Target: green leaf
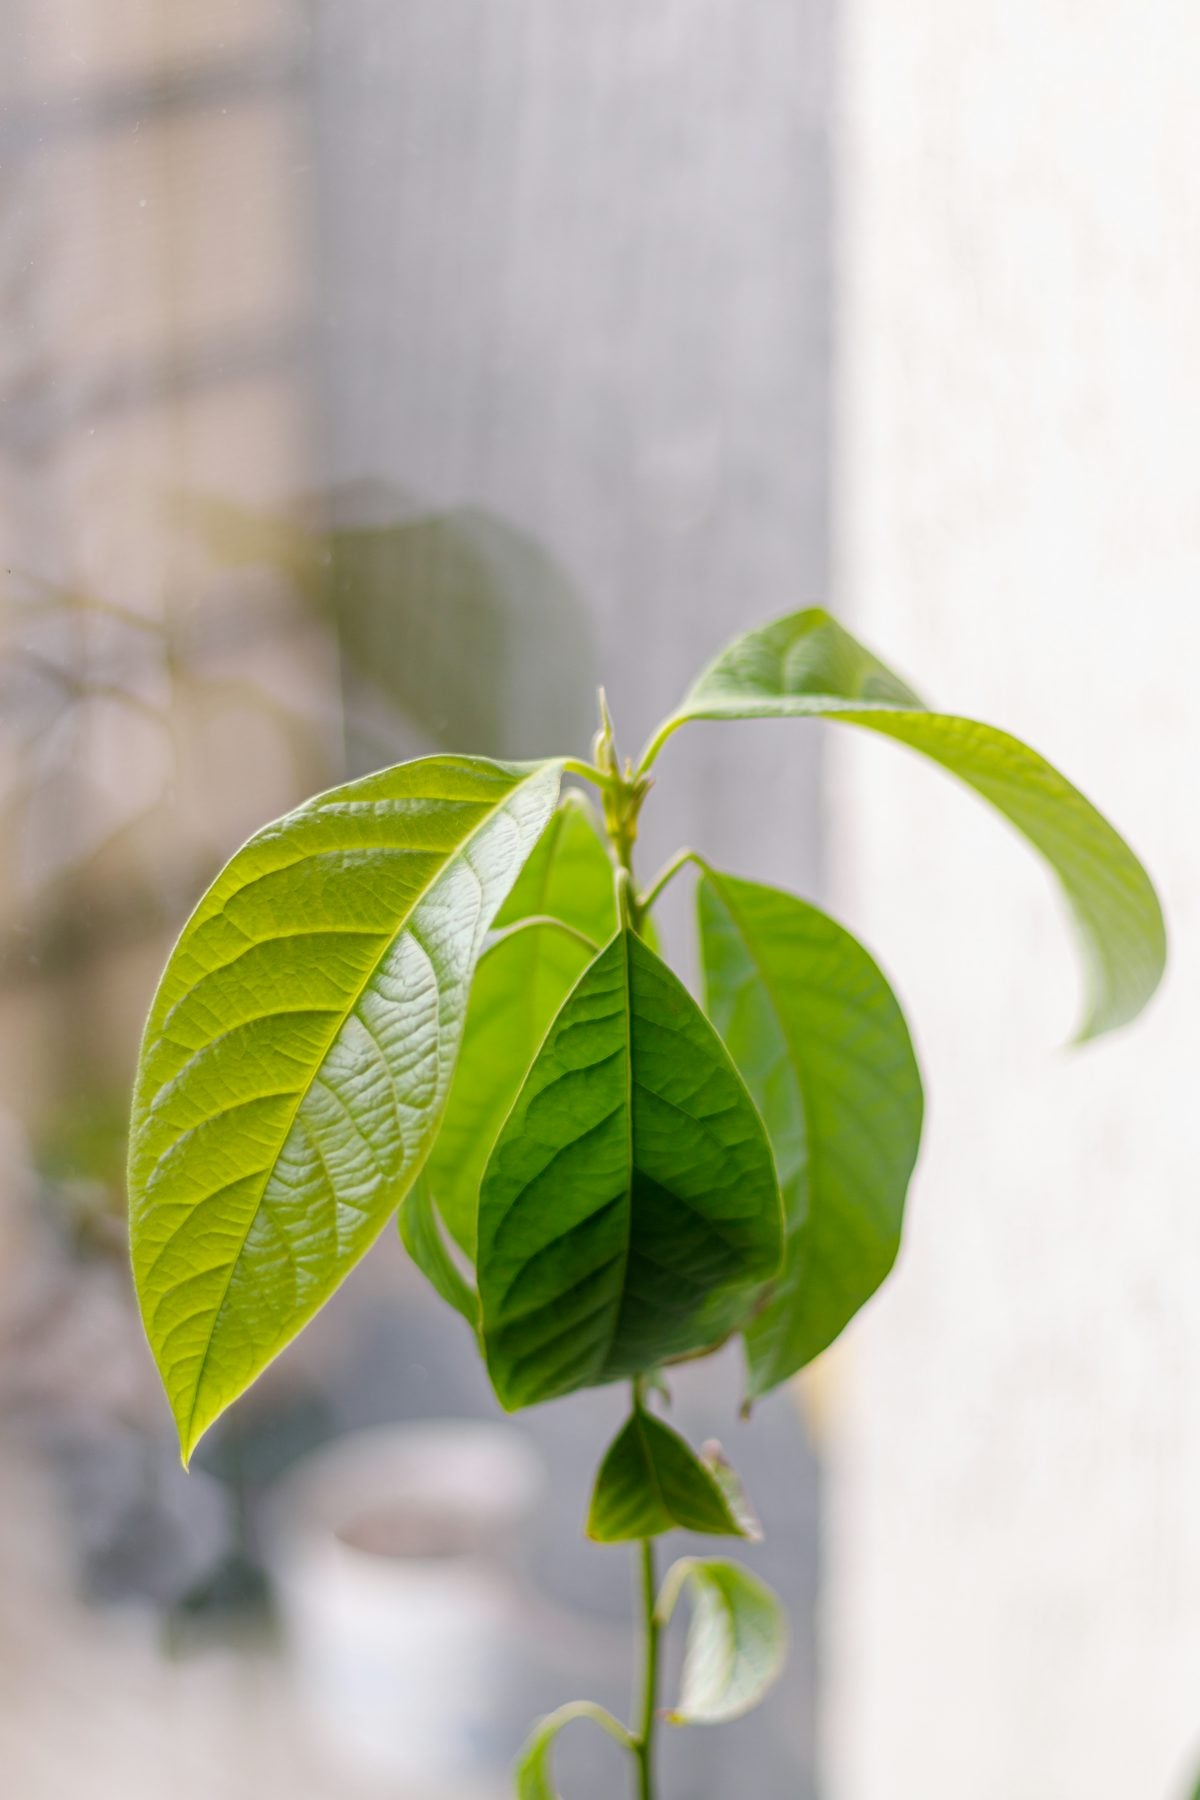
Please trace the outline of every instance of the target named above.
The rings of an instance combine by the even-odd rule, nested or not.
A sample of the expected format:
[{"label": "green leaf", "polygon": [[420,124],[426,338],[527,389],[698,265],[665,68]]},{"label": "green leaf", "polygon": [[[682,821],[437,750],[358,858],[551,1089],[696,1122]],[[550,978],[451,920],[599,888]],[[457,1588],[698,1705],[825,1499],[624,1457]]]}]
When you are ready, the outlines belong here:
[{"label": "green leaf", "polygon": [[707,869],[697,889],[706,1005],[765,1120],[784,1195],[787,1230],[786,1262],[767,1303],[746,1330],[751,1397],[769,1391],[828,1346],[889,1273],[899,1247],[905,1198],[920,1143],[923,1105],[919,1072],[901,1008],[875,962],[855,939],[821,911],[784,892]]},{"label": "green leaf", "polygon": [[[616,927],[613,869],[582,796],[568,794],[549,822],[497,918],[496,927],[509,933],[484,951],[472,987],[462,1049],[442,1124],[428,1165],[429,1178],[448,1229],[465,1253],[474,1259],[479,1188],[488,1157],[554,1015],[591,956],[586,938],[596,945],[608,941]],[[536,918],[560,920],[570,931],[551,924],[519,926]]]},{"label": "green leaf", "polygon": [[687,720],[825,715],[894,738],[941,765],[997,808],[1048,861],[1064,892],[1081,942],[1088,1002],[1080,1038],[1096,1036],[1133,1019],[1147,1003],[1161,979],[1166,957],[1165,927],[1155,890],[1137,858],[1099,812],[1043,758],[1008,733],[966,718],[929,711],[912,691],[821,608],[800,612],[737,639],[702,674],[678,710],[659,729],[643,754],[642,769],[648,768],[669,736]]},{"label": "green leaf", "polygon": [[472,758],[434,757],[389,770],[317,797],[256,835],[229,863],[191,917],[169,961],[148,1020],[135,1091],[130,1166],[132,1257],[141,1312],[176,1419],[186,1461],[200,1434],[298,1332],[372,1242],[420,1169],[442,1113],[461,1035],[469,984],[489,926],[550,815],[559,788],[559,764],[503,765]]},{"label": "green leaf", "polygon": [[409,1255],[442,1299],[461,1315],[474,1330],[478,1329],[479,1311],[478,1295],[459,1269],[444,1240],[436,1206],[430,1188],[427,1173],[423,1172],[413,1185],[400,1208],[398,1219],[400,1236]]},{"label": "green leaf", "polygon": [[712,1439],[703,1444],[700,1454],[701,1462],[721,1488],[722,1494],[738,1528],[738,1535],[756,1543],[764,1537],[761,1525],[739,1476],[727,1457],[719,1441]]},{"label": "green leaf", "polygon": [[514,1771],[517,1800],[559,1800],[551,1771],[551,1756],[555,1739],[565,1726],[579,1719],[586,1719],[598,1725],[630,1751],[634,1748],[630,1735],[610,1713],[592,1702],[576,1702],[562,1707],[538,1723],[521,1751]]},{"label": "green leaf", "polygon": [[606,1452],[595,1483],[586,1530],[595,1541],[614,1542],[646,1539],[677,1528],[709,1535],[747,1537],[755,1535],[733,1471],[723,1462],[720,1472],[696,1456],[683,1438],[639,1406]]},{"label": "green leaf", "polygon": [[772,1590],[739,1565],[725,1560],[684,1558],[667,1572],[657,1607],[660,1623],[667,1623],[685,1585],[689,1589],[692,1606],[679,1701],[667,1718],[677,1725],[718,1724],[738,1718],[760,1703],[783,1669],[788,1641],[786,1618]]},{"label": "green leaf", "polygon": [[742,1322],[753,1290],[778,1270],[782,1251],[782,1211],[771,1151],[761,1120],[720,1039],[677,977],[632,933],[623,929],[590,964],[558,1013],[492,1152],[480,1196],[478,1274],[488,1366],[499,1399],[510,1409],[642,1371],[718,1343]]}]

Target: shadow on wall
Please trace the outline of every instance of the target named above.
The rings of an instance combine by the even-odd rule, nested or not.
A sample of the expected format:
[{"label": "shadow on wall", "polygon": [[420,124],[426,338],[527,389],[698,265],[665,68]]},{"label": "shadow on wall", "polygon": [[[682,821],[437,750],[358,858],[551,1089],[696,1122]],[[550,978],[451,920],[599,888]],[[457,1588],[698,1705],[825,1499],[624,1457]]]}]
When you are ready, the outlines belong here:
[{"label": "shadow on wall", "polygon": [[595,665],[589,614],[563,570],[532,537],[476,506],[431,513],[387,486],[362,482],[306,497],[286,513],[269,514],[205,496],[185,501],[185,516],[215,556],[233,567],[267,563],[287,574],[306,604],[333,629],[342,658],[348,759],[356,773],[397,752],[415,731],[435,745],[503,758],[535,757],[555,745],[587,742],[595,700],[581,673]]}]

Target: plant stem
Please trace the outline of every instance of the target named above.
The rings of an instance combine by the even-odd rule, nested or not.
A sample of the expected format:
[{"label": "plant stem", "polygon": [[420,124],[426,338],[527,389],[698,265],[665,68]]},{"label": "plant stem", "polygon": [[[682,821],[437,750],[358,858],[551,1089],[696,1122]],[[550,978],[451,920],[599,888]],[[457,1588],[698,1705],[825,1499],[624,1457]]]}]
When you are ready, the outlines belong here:
[{"label": "plant stem", "polygon": [[572,774],[593,784],[602,789],[610,784],[611,778],[608,772],[582,760],[573,758],[566,758],[562,765],[565,773]]},{"label": "plant stem", "polygon": [[638,904],[643,914],[648,911],[677,874],[691,862],[703,871],[705,865],[695,852],[685,847],[679,851],[662,869],[646,891],[638,897]]},{"label": "plant stem", "polygon": [[653,1540],[647,1539],[640,1543],[640,1590],[643,1618],[644,1640],[641,1702],[639,1722],[634,1744],[639,1776],[638,1800],[654,1800],[655,1788],[653,1759],[657,1706],[659,1648],[660,1627],[656,1611],[656,1576]]}]

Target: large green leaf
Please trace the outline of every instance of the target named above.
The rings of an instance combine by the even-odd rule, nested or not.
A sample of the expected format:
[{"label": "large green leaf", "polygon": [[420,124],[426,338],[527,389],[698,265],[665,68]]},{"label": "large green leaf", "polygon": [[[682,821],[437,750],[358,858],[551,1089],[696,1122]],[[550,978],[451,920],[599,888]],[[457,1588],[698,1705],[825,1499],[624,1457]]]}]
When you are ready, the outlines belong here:
[{"label": "large green leaf", "polygon": [[634,1748],[630,1735],[610,1713],[591,1702],[575,1702],[564,1706],[540,1721],[521,1750],[514,1772],[517,1800],[558,1800],[557,1789],[552,1778],[551,1759],[554,1742],[564,1727],[577,1720],[585,1719],[600,1726],[627,1749]]},{"label": "large green leaf", "polygon": [[[495,922],[506,933],[482,955],[472,989],[462,1049],[444,1116],[428,1167],[429,1178],[448,1229],[469,1258],[474,1256],[479,1185],[494,1143],[555,1013],[599,944],[609,941],[616,925],[613,869],[582,796],[569,793],[555,812]],[[534,919],[558,920],[568,931],[553,923],[523,924]]]},{"label": "large green leaf", "polygon": [[594,1486],[587,1525],[588,1535],[599,1542],[644,1540],[678,1528],[713,1536],[751,1537],[757,1535],[729,1464],[715,1466],[716,1446],[712,1462],[696,1455],[680,1435],[639,1406],[606,1452]]},{"label": "large green leaf", "polygon": [[742,1566],[726,1560],[684,1558],[667,1572],[656,1610],[661,1623],[668,1623],[682,1589],[689,1588],[692,1606],[679,1701],[667,1716],[671,1723],[682,1725],[716,1724],[739,1718],[761,1701],[782,1670],[787,1650],[787,1624],[782,1608],[771,1590]]},{"label": "large green leaf", "polygon": [[767,1303],[746,1330],[750,1395],[761,1395],[811,1360],[835,1338],[887,1275],[899,1247],[905,1196],[919,1147],[922,1119],[922,1084],[900,1004],[875,963],[855,939],[818,909],[782,891],[706,869],[697,891],[707,1008],[756,1101],[772,1142],[785,1201],[787,1244],[784,1268]]},{"label": "large green leaf", "polygon": [[1080,1037],[1091,1037],[1130,1021],[1145,1005],[1158,985],[1166,961],[1165,929],[1155,890],[1136,856],[1096,809],[1042,757],[1008,734],[970,719],[929,711],[904,683],[820,608],[790,616],[735,640],[702,674],[678,710],[656,732],[641,761],[648,768],[671,733],[688,720],[825,715],[892,737],[940,764],[997,808],[1047,860],[1065,892],[1081,942],[1087,985],[1087,1005]]},{"label": "large green leaf", "polygon": [[256,835],[226,867],[187,924],[163,976],[147,1025],[135,1091],[130,1166],[132,1262],[144,1322],[178,1425],[185,1459],[204,1430],[308,1320],[376,1236],[421,1167],[442,1113],[461,1036],[469,983],[489,926],[550,815],[558,791],[559,765],[503,765],[472,758],[433,757],[390,770],[319,796]]},{"label": "large green leaf", "polygon": [[743,1321],[751,1292],[778,1269],[782,1248],[782,1209],[770,1147],[761,1121],[721,1041],[683,985],[639,938],[622,929],[586,969],[550,1029],[492,1153],[481,1188],[477,1266],[488,1367],[499,1399],[510,1409],[639,1372],[717,1343]]}]

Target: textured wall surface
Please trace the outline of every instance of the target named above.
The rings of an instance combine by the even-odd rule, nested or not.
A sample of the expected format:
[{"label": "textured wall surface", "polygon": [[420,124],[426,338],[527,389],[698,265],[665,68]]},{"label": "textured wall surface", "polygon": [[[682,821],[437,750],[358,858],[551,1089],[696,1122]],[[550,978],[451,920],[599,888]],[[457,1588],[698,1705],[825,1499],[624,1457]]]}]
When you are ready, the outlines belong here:
[{"label": "textured wall surface", "polygon": [[940,702],[1011,726],[1053,758],[1125,828],[1161,883],[1174,939],[1174,972],[1150,1016],[1118,1040],[1066,1054],[1074,998],[1065,936],[1050,887],[1024,848],[951,783],[880,744],[838,741],[834,757],[834,887],[841,908],[879,950],[914,1014],[933,1102],[901,1275],[847,1343],[833,1455],[829,1800],[1180,1800],[1200,1763],[1200,1250],[1194,1087],[1200,886],[1194,776],[1200,743],[1192,686],[1200,645],[1200,198],[1200,17],[1191,1],[849,2],[843,35],[841,376],[838,398],[837,591],[862,632]]},{"label": "textured wall surface", "polygon": [[[607,682],[625,750],[669,710],[702,659],[743,626],[821,597],[827,587],[830,0],[651,0],[511,0],[344,0],[316,9],[322,276],[329,477],[390,482],[426,505],[482,504],[536,536],[574,581],[587,622],[574,647],[592,682]],[[661,789],[677,812],[674,828],[770,878],[814,879],[814,743],[757,729],[697,730],[662,760]],[[765,809],[747,806],[733,764],[771,784],[795,830],[775,830]],[[530,709],[524,755],[545,752]],[[576,735],[585,744],[594,727],[589,695]],[[663,838],[648,807],[649,859]]]},{"label": "textured wall surface", "polygon": [[[710,655],[739,629],[823,596],[827,586],[831,16],[829,0],[505,0],[336,0],[314,12],[326,465],[329,480],[399,489],[420,507],[483,507],[539,541],[566,575],[576,632],[526,633],[515,591],[509,648],[539,668],[540,681],[514,713],[516,754],[545,753],[545,701],[584,671],[574,742],[582,751],[594,730],[592,683],[606,682],[623,751],[633,751]],[[686,1428],[722,1434],[770,1516],[763,1572],[785,1590],[797,1616],[789,1676],[762,1715],[727,1733],[672,1733],[664,1753],[671,1791],[723,1800],[744,1782],[800,1800],[811,1793],[816,1486],[814,1465],[782,1395],[746,1433],[736,1429],[737,1372],[731,1359],[679,1383]],[[752,725],[692,728],[664,754],[643,824],[645,870],[684,840],[740,871],[814,890],[820,872],[816,734]],[[626,1559],[578,1545],[579,1497],[620,1398],[609,1392],[529,1414],[555,1478],[541,1571],[554,1595],[610,1617],[626,1608]],[[423,1348],[432,1405],[488,1404],[457,1359],[458,1333]],[[563,1791],[608,1796],[613,1773],[585,1735],[563,1748]],[[577,1692],[578,1676],[559,1658],[558,1687],[530,1691],[531,1712]],[[624,1659],[605,1700],[625,1706]],[[684,882],[667,922],[684,924]],[[505,658],[496,658],[496,683],[513,680]]]}]

